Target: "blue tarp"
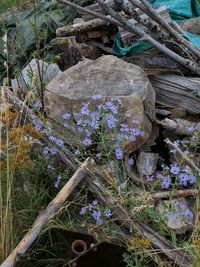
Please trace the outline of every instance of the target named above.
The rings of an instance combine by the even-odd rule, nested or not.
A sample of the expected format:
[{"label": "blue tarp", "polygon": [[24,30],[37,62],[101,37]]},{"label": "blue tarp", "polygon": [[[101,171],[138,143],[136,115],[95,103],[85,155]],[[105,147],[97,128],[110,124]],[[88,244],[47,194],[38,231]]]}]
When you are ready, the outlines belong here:
[{"label": "blue tarp", "polygon": [[[163,6],[167,6],[169,11],[170,17],[178,23],[179,23],[184,20],[200,16],[200,2],[197,0],[153,0],[149,2],[154,6],[157,7]],[[117,56],[121,57],[126,56],[130,56],[134,54],[143,52],[148,49],[152,47],[153,46],[146,41],[140,40],[139,41],[132,44],[128,47],[123,47],[122,41],[121,40],[120,35],[119,33],[116,37],[113,47],[113,51]],[[195,46],[200,48],[200,36],[197,35],[189,32],[184,32],[184,37],[190,40]]]}]

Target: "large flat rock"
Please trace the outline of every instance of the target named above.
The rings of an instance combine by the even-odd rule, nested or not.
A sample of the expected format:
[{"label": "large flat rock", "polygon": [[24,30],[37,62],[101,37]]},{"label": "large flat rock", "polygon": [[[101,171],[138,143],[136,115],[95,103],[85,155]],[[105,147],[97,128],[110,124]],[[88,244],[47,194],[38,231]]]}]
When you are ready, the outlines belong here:
[{"label": "large flat rock", "polygon": [[76,113],[79,113],[82,103],[86,103],[94,95],[101,94],[104,100],[114,96],[123,100],[123,110],[124,114],[128,113],[130,121],[135,120],[139,121],[139,125],[136,126],[145,133],[135,142],[130,142],[125,144],[125,148],[130,152],[135,150],[139,146],[143,144],[148,138],[151,131],[151,121],[154,121],[155,112],[154,108],[155,104],[155,94],[147,76],[141,68],[135,65],[126,62],[112,55],[103,56],[93,61],[87,59],[59,74],[47,84],[45,92],[45,104],[47,116],[58,123],[62,124],[62,115],[67,112],[73,112],[76,119]]}]

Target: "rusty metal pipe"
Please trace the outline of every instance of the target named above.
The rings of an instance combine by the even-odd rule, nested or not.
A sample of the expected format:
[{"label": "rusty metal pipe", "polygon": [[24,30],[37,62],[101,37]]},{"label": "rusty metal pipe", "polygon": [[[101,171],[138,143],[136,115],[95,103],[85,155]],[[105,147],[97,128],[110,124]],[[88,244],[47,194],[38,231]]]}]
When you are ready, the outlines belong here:
[{"label": "rusty metal pipe", "polygon": [[82,254],[86,252],[87,250],[87,246],[85,242],[86,241],[80,240],[76,240],[72,243],[71,248],[72,252],[77,256]]}]

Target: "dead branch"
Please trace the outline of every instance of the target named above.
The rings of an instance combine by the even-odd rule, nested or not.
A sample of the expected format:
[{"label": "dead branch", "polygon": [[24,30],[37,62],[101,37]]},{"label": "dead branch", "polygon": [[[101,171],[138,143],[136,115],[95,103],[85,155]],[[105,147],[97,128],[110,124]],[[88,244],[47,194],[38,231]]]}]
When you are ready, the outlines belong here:
[{"label": "dead branch", "polygon": [[200,169],[195,165],[193,161],[189,159],[187,155],[183,153],[179,147],[173,143],[167,138],[165,141],[167,144],[177,151],[180,156],[181,156],[183,160],[187,162],[189,166],[193,169],[199,174],[200,174]]},{"label": "dead branch", "polygon": [[97,18],[95,18],[95,19],[84,22],[79,23],[77,24],[61,27],[56,30],[56,35],[60,37],[64,37],[68,36],[77,35],[91,30],[95,29],[99,27],[105,27],[109,25],[109,23],[104,20]]},{"label": "dead branch", "polygon": [[67,0],[56,0],[59,2],[68,6],[70,6],[70,7],[83,12],[84,13],[89,14],[95,18],[99,18],[108,22],[114,25],[118,26],[122,26],[121,23],[116,20],[109,17],[93,11],[86,8],[82,7]]},{"label": "dead branch", "polygon": [[14,267],[16,263],[19,259],[21,255],[25,254],[26,252],[30,247],[36,239],[46,224],[60,211],[63,206],[64,203],[68,197],[82,180],[85,176],[86,172],[86,170],[91,163],[91,159],[87,158],[80,166],[73,175],[56,196],[49,204],[45,210],[40,214],[39,214],[32,227],[13,251],[8,257],[2,264],[1,267]]},{"label": "dead branch", "polygon": [[123,28],[127,29],[131,32],[138,34],[141,38],[147,41],[157,48],[162,52],[171,58],[187,68],[188,68],[193,72],[199,75],[200,77],[200,70],[199,66],[198,66],[191,61],[180,56],[165,46],[161,44],[146,33],[141,29],[135,26],[131,23],[122,17],[105,3],[103,0],[97,0],[97,1],[99,4],[105,11],[107,13],[113,18],[118,21],[123,25]]},{"label": "dead branch", "polygon": [[150,198],[156,201],[156,200],[163,199],[168,199],[176,197],[176,198],[181,197],[198,197],[200,194],[200,189],[186,189],[184,190],[179,190],[169,191],[159,192],[153,193],[149,195]]}]

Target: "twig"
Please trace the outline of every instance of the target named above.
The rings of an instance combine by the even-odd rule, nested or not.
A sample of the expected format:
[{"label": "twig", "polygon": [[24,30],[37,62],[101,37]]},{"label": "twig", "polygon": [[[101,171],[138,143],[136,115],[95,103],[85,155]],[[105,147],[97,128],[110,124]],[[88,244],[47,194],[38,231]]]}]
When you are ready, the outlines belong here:
[{"label": "twig", "polygon": [[83,164],[78,168],[74,174],[70,179],[64,186],[57,195],[49,204],[45,210],[40,214],[39,214],[32,227],[23,238],[21,241],[13,251],[8,257],[1,265],[1,267],[14,267],[16,263],[19,259],[21,255],[25,254],[26,252],[30,247],[36,239],[42,230],[45,225],[60,211],[64,203],[68,197],[73,191],[77,186],[85,177],[87,167],[91,164],[91,159],[87,158]]},{"label": "twig", "polygon": [[171,142],[168,137],[165,141],[168,145],[175,149],[178,153],[183,159],[183,160],[187,162],[189,166],[193,169],[199,174],[200,174],[200,170],[194,163],[194,162],[189,159],[187,155],[183,153],[179,147]]},{"label": "twig", "polygon": [[148,196],[153,200],[166,199],[177,197],[177,198],[180,197],[199,196],[200,194],[200,189],[186,189],[184,190],[180,190],[168,191],[152,193]]},{"label": "twig", "polygon": [[77,10],[79,10],[83,12],[84,13],[89,14],[95,18],[99,18],[108,22],[117,26],[118,26],[122,27],[121,23],[116,20],[109,17],[93,11],[86,8],[82,7],[67,0],[56,0],[59,2],[66,5],[71,7]]},{"label": "twig", "polygon": [[179,63],[192,71],[200,76],[200,70],[199,66],[198,66],[191,61],[180,56],[171,50],[166,47],[166,46],[161,44],[146,33],[141,29],[135,26],[131,23],[122,17],[110,7],[102,0],[97,0],[97,1],[101,7],[102,7],[105,12],[111,15],[111,17],[120,22],[123,26],[123,28],[127,29],[131,32],[138,34],[141,38],[147,41],[157,48],[162,52],[171,58]]}]

